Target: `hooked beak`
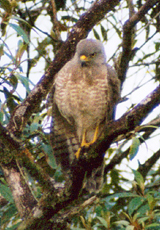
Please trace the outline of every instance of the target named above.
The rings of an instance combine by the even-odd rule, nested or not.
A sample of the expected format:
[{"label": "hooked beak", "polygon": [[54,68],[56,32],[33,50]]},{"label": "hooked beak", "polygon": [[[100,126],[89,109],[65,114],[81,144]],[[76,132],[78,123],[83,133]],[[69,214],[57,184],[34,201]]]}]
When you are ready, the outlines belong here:
[{"label": "hooked beak", "polygon": [[89,59],[87,56],[83,55],[82,56],[81,54],[80,59],[82,62],[86,62],[90,60]]}]

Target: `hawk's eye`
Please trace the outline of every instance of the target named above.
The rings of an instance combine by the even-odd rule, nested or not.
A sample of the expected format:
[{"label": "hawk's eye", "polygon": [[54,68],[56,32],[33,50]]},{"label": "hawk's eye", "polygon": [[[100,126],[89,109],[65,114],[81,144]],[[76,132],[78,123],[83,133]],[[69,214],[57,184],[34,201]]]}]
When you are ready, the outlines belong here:
[{"label": "hawk's eye", "polygon": [[91,55],[90,53],[90,57],[95,57],[96,53],[92,53]]}]

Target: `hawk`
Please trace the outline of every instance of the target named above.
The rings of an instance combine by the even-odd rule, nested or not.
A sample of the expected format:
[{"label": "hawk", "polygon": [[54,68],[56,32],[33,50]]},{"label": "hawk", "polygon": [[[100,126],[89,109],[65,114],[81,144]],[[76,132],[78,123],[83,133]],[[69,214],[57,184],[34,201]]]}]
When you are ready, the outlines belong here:
[{"label": "hawk", "polygon": [[[120,84],[119,80],[115,71],[111,66],[106,63],[106,57],[103,45],[100,41],[92,39],[82,39],[77,45],[74,57],[68,62],[64,66],[58,73],[55,79],[54,85],[51,93],[53,98],[52,107],[52,113],[51,142],[56,162],[61,165],[62,171],[66,174],[69,170],[72,163],[75,158],[79,158],[80,151],[83,146],[88,147],[97,140],[99,134],[103,133],[104,126],[108,121],[112,119],[115,106],[119,98]],[[102,167],[101,168],[101,173],[97,172],[100,170],[96,169],[95,170],[94,176],[102,173]]]}]

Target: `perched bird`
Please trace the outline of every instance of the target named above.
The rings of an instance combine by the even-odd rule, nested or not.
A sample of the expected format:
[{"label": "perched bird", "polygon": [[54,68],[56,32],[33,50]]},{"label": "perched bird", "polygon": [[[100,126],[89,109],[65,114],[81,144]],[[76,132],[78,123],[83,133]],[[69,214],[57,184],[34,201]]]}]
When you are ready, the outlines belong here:
[{"label": "perched bird", "polygon": [[[99,134],[103,132],[104,126],[108,121],[112,119],[114,109],[119,97],[120,83],[115,70],[110,65],[106,64],[106,57],[103,45],[100,41],[91,39],[82,39],[77,45],[74,57],[68,62],[64,66],[58,73],[55,79],[54,85],[51,93],[53,97],[52,110],[52,116],[53,116],[51,132],[51,142],[57,163],[61,165],[63,172],[67,173],[74,158],[80,158],[79,157],[82,146],[88,147],[97,140]],[[95,172],[99,172],[96,168]]]}]

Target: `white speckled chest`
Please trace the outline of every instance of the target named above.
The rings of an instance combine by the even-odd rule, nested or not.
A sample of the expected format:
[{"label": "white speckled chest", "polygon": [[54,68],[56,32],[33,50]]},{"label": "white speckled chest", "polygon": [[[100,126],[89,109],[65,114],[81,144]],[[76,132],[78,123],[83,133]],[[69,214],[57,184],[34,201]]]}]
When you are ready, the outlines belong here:
[{"label": "white speckled chest", "polygon": [[108,88],[107,69],[105,65],[102,65],[97,68],[95,67],[91,69],[87,68],[75,69],[71,68],[68,71],[67,64],[63,70],[63,73],[66,71],[65,75],[60,72],[57,77],[55,84],[55,100],[58,105],[59,110],[61,113],[70,123],[75,122],[77,126],[83,128],[87,129],[90,127],[94,127],[103,120],[106,116],[107,112],[109,109],[108,104],[110,100],[110,96]]}]

